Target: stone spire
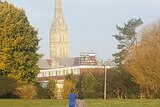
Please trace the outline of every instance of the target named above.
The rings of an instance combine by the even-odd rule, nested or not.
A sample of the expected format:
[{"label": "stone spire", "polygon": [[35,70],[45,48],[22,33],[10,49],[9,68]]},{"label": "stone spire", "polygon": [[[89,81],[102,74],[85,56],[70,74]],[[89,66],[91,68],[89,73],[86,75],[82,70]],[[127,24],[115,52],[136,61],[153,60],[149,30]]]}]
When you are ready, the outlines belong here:
[{"label": "stone spire", "polygon": [[61,4],[61,0],[55,0],[55,7],[54,20],[52,25],[54,29],[55,28],[59,29],[59,27],[66,27],[66,26],[63,19],[62,9]]},{"label": "stone spire", "polygon": [[61,7],[61,1],[59,0],[55,0],[55,16],[54,14],[55,18],[53,19],[60,18],[62,19],[63,18],[62,11],[62,7],[61,9],[62,5]]},{"label": "stone spire", "polygon": [[61,4],[61,0],[55,0],[55,8],[54,19],[51,27],[50,34],[50,58],[51,58],[53,63],[52,64],[53,66],[57,66],[58,65],[57,63],[57,59],[60,58],[64,57],[68,57],[68,34],[67,27],[63,19],[62,9]]}]

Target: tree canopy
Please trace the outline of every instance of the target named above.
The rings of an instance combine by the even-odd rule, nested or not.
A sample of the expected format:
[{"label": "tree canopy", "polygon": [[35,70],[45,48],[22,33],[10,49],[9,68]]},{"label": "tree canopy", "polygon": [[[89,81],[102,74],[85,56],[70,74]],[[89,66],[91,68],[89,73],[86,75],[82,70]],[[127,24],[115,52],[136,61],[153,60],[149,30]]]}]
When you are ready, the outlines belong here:
[{"label": "tree canopy", "polygon": [[24,81],[29,82],[33,81],[37,75],[39,71],[39,66],[38,68],[37,62],[41,56],[41,55],[37,53],[39,47],[38,46],[39,40],[37,36],[37,30],[35,30],[33,26],[31,26],[29,21],[28,20],[24,10],[16,7],[6,2],[0,2],[0,61],[0,69],[1,75],[6,75],[9,77],[15,78],[16,79],[20,81]]},{"label": "tree canopy", "polygon": [[[139,19],[132,19],[128,21],[126,22],[128,23],[124,23],[124,27],[122,27],[116,26],[117,30],[118,30],[118,34],[113,35],[118,42],[117,49],[120,51],[114,54],[113,53],[114,61],[117,66],[115,70],[120,72],[119,73],[117,73],[119,75],[116,78],[120,81],[118,82],[114,82],[117,84],[115,89],[118,96],[122,97],[122,95],[118,95],[124,93],[126,97],[130,97],[132,96],[128,94],[130,94],[134,95],[134,98],[137,93],[136,94],[135,89],[138,93],[138,85],[132,81],[133,76],[126,70],[124,66],[127,60],[130,56],[131,50],[130,52],[130,47],[131,47],[135,44],[136,44],[138,40],[137,35],[137,30],[139,26],[143,24],[143,22],[140,17]],[[128,87],[130,86],[135,86],[133,87]]]},{"label": "tree canopy", "polygon": [[146,94],[146,96],[151,97],[152,97],[160,91],[160,86],[159,82],[160,78],[160,70],[159,72],[160,66],[160,27],[160,21],[155,21],[157,22],[152,23],[149,25],[143,27],[140,32],[138,36],[139,36],[140,40],[139,42],[131,47],[130,48],[130,56],[126,59],[127,61],[125,65],[125,67],[129,73],[133,76],[136,82],[139,83],[142,89],[142,92]]},{"label": "tree canopy", "polygon": [[119,49],[119,52],[118,52],[114,54],[113,53],[113,57],[115,57],[115,60],[114,60],[118,67],[121,67],[122,65],[123,62],[124,64],[124,56],[125,58],[124,54],[130,46],[134,44],[136,41],[137,40],[136,35],[137,35],[136,30],[141,24],[143,24],[142,20],[140,18],[138,19],[132,19],[128,21],[128,22],[124,24],[124,27],[122,27],[116,26],[117,30],[118,30],[118,34],[113,35],[114,38],[115,36],[115,39],[120,43],[117,45],[117,49]]}]

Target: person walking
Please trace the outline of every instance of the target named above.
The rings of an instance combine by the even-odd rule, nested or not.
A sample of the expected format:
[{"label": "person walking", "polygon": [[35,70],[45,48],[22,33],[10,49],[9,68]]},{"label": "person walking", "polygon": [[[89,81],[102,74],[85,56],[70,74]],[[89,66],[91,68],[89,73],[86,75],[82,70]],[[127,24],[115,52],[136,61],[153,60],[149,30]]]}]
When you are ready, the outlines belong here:
[{"label": "person walking", "polygon": [[74,94],[74,90],[73,87],[70,91],[70,94],[68,95],[69,103],[69,107],[75,107],[76,103],[76,95]]},{"label": "person walking", "polygon": [[76,102],[76,107],[85,107],[85,100],[83,94],[84,93],[80,91],[78,94],[78,96]]}]

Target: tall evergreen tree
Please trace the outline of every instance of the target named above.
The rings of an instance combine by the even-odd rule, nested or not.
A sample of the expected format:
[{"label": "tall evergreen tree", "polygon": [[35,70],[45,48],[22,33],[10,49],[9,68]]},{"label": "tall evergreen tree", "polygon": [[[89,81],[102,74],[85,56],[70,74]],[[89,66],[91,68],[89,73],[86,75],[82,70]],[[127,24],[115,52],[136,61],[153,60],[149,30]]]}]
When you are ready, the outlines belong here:
[{"label": "tall evergreen tree", "polygon": [[25,11],[22,9],[17,8],[11,4],[10,4],[6,2],[0,2],[0,62],[0,69],[1,75],[7,75],[8,77],[12,77],[20,81],[30,82],[34,80],[37,75],[39,71],[39,66],[38,68],[37,62],[41,56],[41,55],[37,53],[39,47],[38,46],[39,40],[37,36],[37,32],[30,24],[25,14]]},{"label": "tall evergreen tree", "polygon": [[[126,23],[124,23],[124,27],[122,27],[116,26],[117,30],[118,30],[118,34],[112,36],[117,40],[119,44],[117,45],[117,49],[120,51],[118,52],[114,54],[113,53],[114,61],[115,62],[117,66],[115,70],[118,71],[120,71],[119,76],[121,75],[121,78],[118,79],[120,79],[118,83],[119,87],[118,91],[118,96],[116,97],[122,97],[122,92],[123,94],[124,90],[127,95],[128,93],[127,97],[129,94],[131,95],[133,93],[137,94],[139,91],[140,90],[137,90],[138,89],[138,85],[136,84],[134,84],[133,80],[132,82],[132,77],[124,68],[124,64],[126,63],[126,59],[129,58],[130,54],[129,48],[134,45],[138,41],[137,37],[137,33],[136,31],[139,26],[143,24],[143,22],[140,18],[138,19],[132,19],[130,20]],[[128,86],[133,86],[131,85],[136,85],[136,87],[130,87]],[[121,95],[119,95],[120,94],[119,92],[121,91]],[[129,78],[126,78],[127,77]],[[122,78],[124,79],[121,79]],[[120,91],[119,90],[120,88]],[[130,92],[129,91],[130,89]],[[136,92],[135,91],[136,89]]]},{"label": "tall evergreen tree", "polygon": [[137,33],[136,34],[136,29],[142,24],[143,24],[142,20],[140,18],[138,19],[132,19],[128,21],[128,22],[124,24],[124,27],[122,27],[116,26],[117,31],[118,29],[118,34],[112,36],[120,43],[117,45],[117,49],[119,49],[119,52],[118,52],[114,54],[113,53],[113,57],[116,59],[114,60],[118,67],[122,67],[122,63],[126,62],[124,60],[125,55],[124,57],[123,55],[124,55],[125,52],[126,54],[127,49],[137,41],[136,35]]}]

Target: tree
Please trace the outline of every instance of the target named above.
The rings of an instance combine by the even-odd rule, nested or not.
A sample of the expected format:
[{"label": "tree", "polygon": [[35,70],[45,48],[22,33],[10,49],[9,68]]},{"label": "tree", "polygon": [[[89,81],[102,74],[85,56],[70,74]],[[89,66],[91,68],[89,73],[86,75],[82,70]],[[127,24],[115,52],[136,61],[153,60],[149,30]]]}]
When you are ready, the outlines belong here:
[{"label": "tree", "polygon": [[76,90],[76,84],[73,82],[66,80],[65,80],[63,85],[62,92],[62,97],[65,99],[67,99],[71,89],[73,88],[75,92],[76,92],[75,88]]},{"label": "tree", "polygon": [[104,96],[104,69],[100,69],[99,71],[92,72],[92,74],[95,78],[96,80],[95,93],[94,94],[96,98],[103,98]]},{"label": "tree", "polygon": [[[129,48],[133,46],[133,45],[137,43],[138,39],[137,36],[137,32],[136,32],[138,27],[143,24],[142,20],[140,18],[138,19],[132,19],[128,21],[128,22],[124,24],[124,27],[122,27],[116,26],[117,30],[118,30],[118,34],[112,36],[120,43],[117,45],[117,49],[119,49],[119,52],[118,52],[114,54],[113,55],[114,59],[115,57],[114,62],[115,62],[117,66],[115,70],[121,73],[118,73],[123,77],[121,78],[125,78],[124,74],[125,75],[130,78],[128,78],[128,79],[130,84],[134,84],[132,80],[133,77],[128,73],[127,72],[125,68],[124,69],[124,64],[125,64],[127,59],[130,55],[131,52],[130,52]],[[121,95],[125,91],[130,89],[131,91],[130,93],[134,92],[133,91],[131,87],[129,88],[126,87],[127,84],[125,85],[123,82],[127,83],[128,82],[124,80],[128,80],[127,79],[123,79],[119,78],[118,87],[119,85],[118,93],[118,95],[120,91]],[[119,96],[122,97],[122,96],[123,95]],[[138,93],[138,90],[137,91]]]},{"label": "tree", "polygon": [[65,76],[65,80],[75,83],[76,83],[77,79],[73,74],[72,72],[71,74],[69,74]]},{"label": "tree", "polygon": [[78,77],[76,85],[76,88],[79,92],[82,91],[82,86],[81,88],[82,84],[81,86],[82,82],[83,79],[84,75],[85,74],[80,74]]},{"label": "tree", "polygon": [[72,88],[75,89],[76,92],[76,81],[77,81],[75,76],[72,74],[74,73],[70,74],[69,74],[65,76],[65,78],[62,90],[62,97],[65,99],[67,99],[70,92],[71,87]]},{"label": "tree", "polygon": [[126,98],[137,98],[139,94],[139,85],[134,82],[130,76],[132,76],[127,72],[117,72],[117,71],[114,67],[113,69],[109,69],[107,72],[107,97],[110,98],[119,98],[117,99]]},{"label": "tree", "polygon": [[50,79],[47,85],[47,89],[50,96],[50,98],[54,98],[55,96],[56,83],[54,79]]},{"label": "tree", "polygon": [[83,79],[81,84],[82,92],[84,93],[84,97],[89,98],[94,98],[95,96],[95,90],[97,82],[94,76],[90,73],[89,74],[85,74],[83,77]]},{"label": "tree", "polygon": [[126,62],[125,67],[129,73],[133,76],[136,82],[140,84],[142,93],[145,93],[146,96],[152,98],[160,91],[160,86],[159,82],[160,78],[160,70],[159,72],[160,66],[160,44],[160,21],[157,21],[153,23],[144,27],[140,32],[139,35],[140,40],[139,43],[136,44],[131,47],[129,51],[130,51],[130,56],[126,59],[127,63]]},{"label": "tree", "polygon": [[142,20],[140,18],[138,19],[132,19],[128,21],[128,22],[124,24],[124,27],[122,27],[116,26],[117,30],[118,30],[118,34],[112,36],[120,43],[117,45],[117,49],[121,50],[120,51],[114,54],[113,53],[113,57],[115,57],[115,60],[114,61],[121,70],[121,68],[123,63],[125,62],[124,59],[125,56],[124,55],[130,46],[132,46],[137,40],[136,35],[137,35],[136,31],[137,27],[138,27],[142,24],[143,24]]},{"label": "tree", "polygon": [[39,72],[39,68],[37,64],[37,62],[41,56],[41,55],[37,53],[39,47],[38,46],[39,40],[37,36],[37,32],[30,24],[25,14],[25,11],[22,9],[17,8],[13,6],[13,5],[6,2],[0,2],[0,49],[0,61],[1,59],[0,65],[0,69],[1,75],[6,75],[9,77],[11,77],[16,79],[19,81],[21,81],[30,82],[34,80]]},{"label": "tree", "polygon": [[42,86],[42,84],[38,82],[35,84],[36,90],[36,94],[35,98],[44,99],[50,99],[51,97],[51,96],[47,88]]}]

